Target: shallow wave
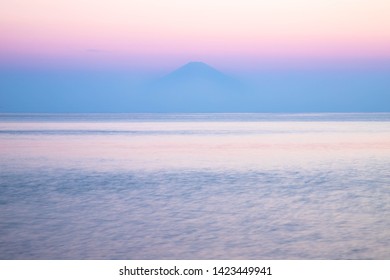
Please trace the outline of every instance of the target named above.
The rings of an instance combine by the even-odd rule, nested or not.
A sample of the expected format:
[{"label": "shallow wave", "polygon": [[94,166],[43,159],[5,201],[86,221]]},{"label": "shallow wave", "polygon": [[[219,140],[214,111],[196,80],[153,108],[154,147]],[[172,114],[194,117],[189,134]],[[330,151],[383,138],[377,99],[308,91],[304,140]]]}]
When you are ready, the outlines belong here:
[{"label": "shallow wave", "polygon": [[389,221],[390,208],[388,203],[390,174],[380,163],[368,169],[347,168],[343,169],[280,170],[239,172],[232,170],[161,170],[157,172],[114,172],[87,172],[83,170],[56,168],[34,172],[9,172],[0,176],[0,210],[2,217],[0,232],[0,259],[170,259],[217,259],[221,258],[244,259],[375,259],[390,258],[389,251],[390,246]]}]

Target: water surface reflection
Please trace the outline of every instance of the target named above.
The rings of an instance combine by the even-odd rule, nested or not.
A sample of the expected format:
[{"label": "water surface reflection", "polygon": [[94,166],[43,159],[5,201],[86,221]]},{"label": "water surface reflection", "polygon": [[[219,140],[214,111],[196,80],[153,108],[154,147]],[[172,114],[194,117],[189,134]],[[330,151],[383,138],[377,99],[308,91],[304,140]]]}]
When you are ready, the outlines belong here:
[{"label": "water surface reflection", "polygon": [[225,121],[219,119],[211,121],[198,116],[185,115],[181,121],[148,116],[144,120],[138,115],[130,121],[109,115],[90,122],[85,114],[78,120],[75,116],[67,122],[44,118],[31,121],[8,116],[0,124],[0,259],[254,259],[390,259],[390,170],[390,122],[354,114],[353,118],[344,116],[332,121],[314,115],[312,121],[263,120],[256,116],[227,116]]}]

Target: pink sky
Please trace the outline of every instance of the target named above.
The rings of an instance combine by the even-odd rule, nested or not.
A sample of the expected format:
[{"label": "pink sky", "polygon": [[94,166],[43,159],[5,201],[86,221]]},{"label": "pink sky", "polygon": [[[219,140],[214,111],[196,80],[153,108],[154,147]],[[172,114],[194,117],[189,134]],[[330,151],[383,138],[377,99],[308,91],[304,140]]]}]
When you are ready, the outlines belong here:
[{"label": "pink sky", "polygon": [[132,65],[162,65],[198,60],[223,64],[255,64],[259,61],[276,61],[295,61],[311,59],[349,59],[378,60],[390,58],[390,0],[276,0],[270,1],[248,0],[216,0],[212,1],[168,0],[155,1],[147,0],[53,0],[0,0],[0,59],[13,63],[24,61],[49,61],[60,64],[71,64]]}]

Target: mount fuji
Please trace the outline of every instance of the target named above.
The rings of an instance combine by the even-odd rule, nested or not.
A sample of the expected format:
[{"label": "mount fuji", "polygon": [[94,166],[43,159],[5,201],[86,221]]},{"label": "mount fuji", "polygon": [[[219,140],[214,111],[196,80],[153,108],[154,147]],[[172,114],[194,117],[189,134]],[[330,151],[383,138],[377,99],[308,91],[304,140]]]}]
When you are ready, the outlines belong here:
[{"label": "mount fuji", "polygon": [[143,102],[152,112],[215,112],[240,111],[237,105],[243,102],[237,102],[245,96],[245,86],[239,81],[231,77],[202,62],[190,62],[165,76],[149,84],[141,91]]}]

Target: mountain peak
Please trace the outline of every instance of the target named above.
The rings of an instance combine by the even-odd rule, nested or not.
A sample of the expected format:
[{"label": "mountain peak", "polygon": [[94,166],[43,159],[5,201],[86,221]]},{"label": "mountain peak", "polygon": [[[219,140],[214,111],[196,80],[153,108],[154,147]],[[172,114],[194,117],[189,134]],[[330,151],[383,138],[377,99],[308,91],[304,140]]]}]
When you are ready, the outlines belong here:
[{"label": "mountain peak", "polygon": [[183,66],[181,67],[203,67],[212,68],[212,67],[205,63],[200,61],[192,61],[190,62],[189,62]]},{"label": "mountain peak", "polygon": [[202,112],[217,110],[218,111],[228,110],[228,108],[234,108],[234,104],[238,103],[242,98],[244,90],[240,82],[228,76],[205,63],[196,61],[197,62],[190,62],[182,66],[165,76],[154,82],[150,87],[146,89],[144,96],[148,100],[144,102],[155,108],[161,108],[161,111],[190,112],[194,110]]},{"label": "mountain peak", "polygon": [[168,75],[168,77],[181,78],[194,78],[215,79],[227,79],[226,75],[209,65],[203,62],[198,61],[194,61],[186,64],[180,67]]}]

